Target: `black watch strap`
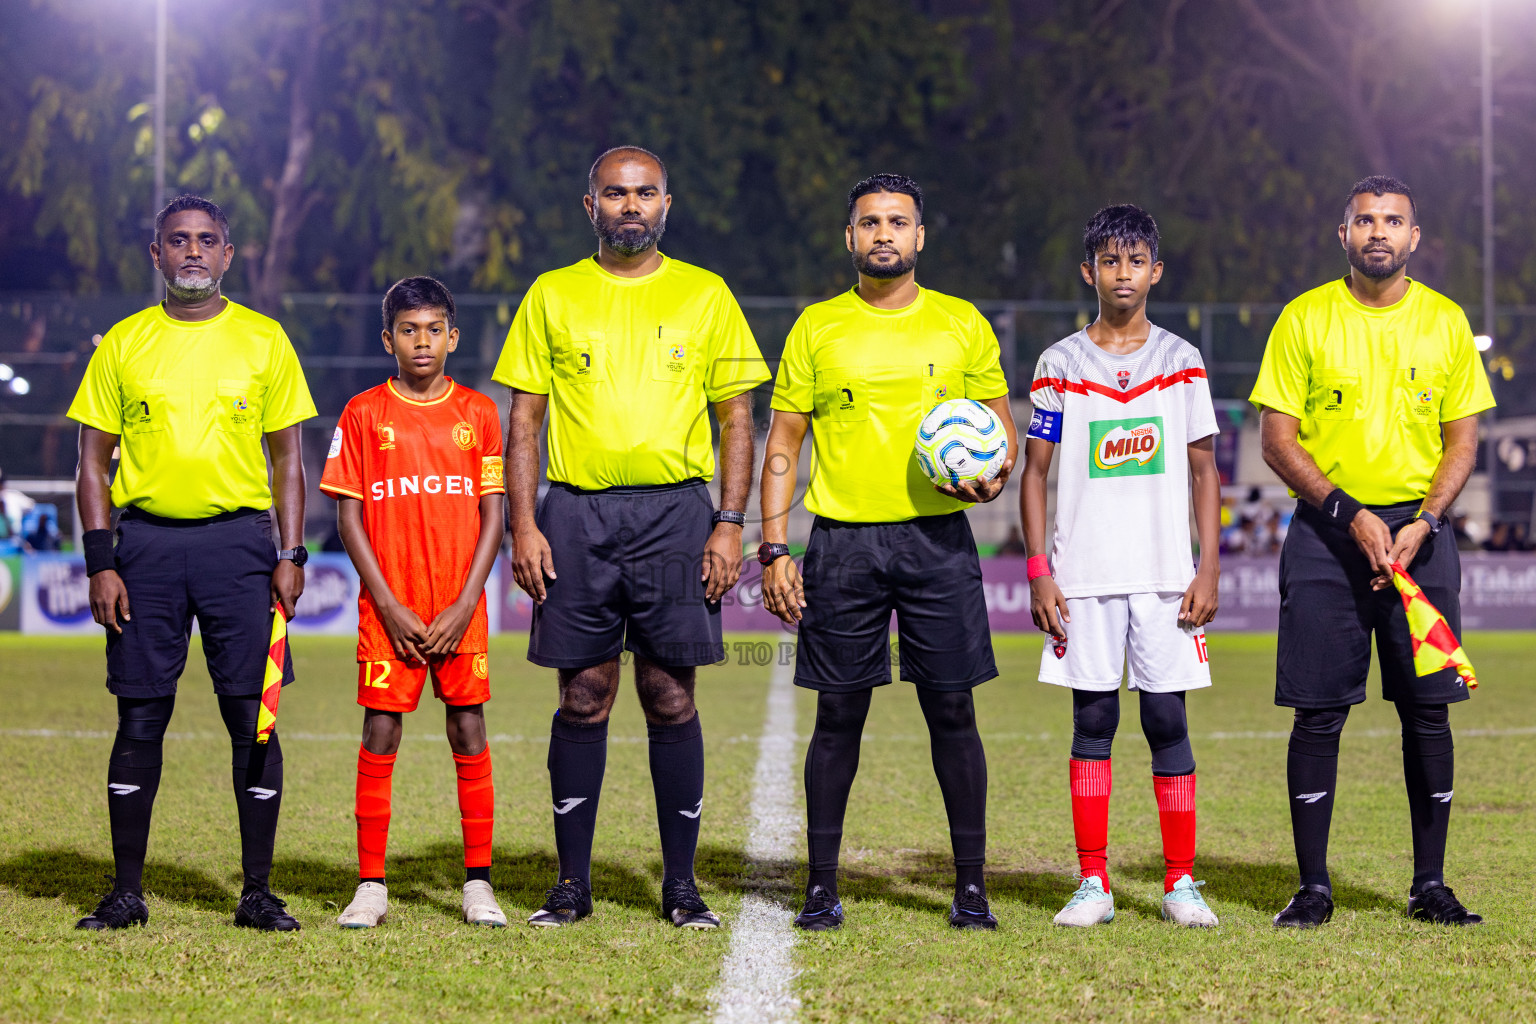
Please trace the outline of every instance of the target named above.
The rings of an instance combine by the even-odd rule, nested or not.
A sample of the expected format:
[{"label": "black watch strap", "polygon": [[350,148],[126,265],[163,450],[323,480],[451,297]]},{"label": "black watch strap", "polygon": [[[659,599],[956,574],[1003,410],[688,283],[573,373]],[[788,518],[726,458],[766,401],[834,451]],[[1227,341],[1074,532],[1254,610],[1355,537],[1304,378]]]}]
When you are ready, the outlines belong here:
[{"label": "black watch strap", "polygon": [[1424,509],[1421,508],[1415,516],[1415,520],[1423,520],[1430,526],[1430,536],[1436,536],[1441,530],[1442,524],[1438,517]]},{"label": "black watch strap", "polygon": [[718,525],[723,522],[733,524],[739,526],[744,526],[746,521],[746,515],[743,511],[723,510],[713,512],[712,521],[712,525]]},{"label": "black watch strap", "polygon": [[279,560],[291,560],[296,567],[302,567],[307,563],[308,557],[308,551],[302,544],[292,549],[288,549],[280,550],[277,556]]},{"label": "black watch strap", "polygon": [[761,565],[767,566],[779,558],[789,556],[792,552],[787,544],[777,544],[764,542],[758,549],[758,559]]}]

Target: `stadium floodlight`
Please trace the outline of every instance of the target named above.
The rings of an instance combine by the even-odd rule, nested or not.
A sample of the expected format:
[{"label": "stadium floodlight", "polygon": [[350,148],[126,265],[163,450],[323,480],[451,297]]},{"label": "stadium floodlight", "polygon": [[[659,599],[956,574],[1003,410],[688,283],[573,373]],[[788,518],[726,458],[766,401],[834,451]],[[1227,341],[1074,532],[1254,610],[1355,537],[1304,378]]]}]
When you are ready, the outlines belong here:
[{"label": "stadium floodlight", "polygon": [[30,389],[30,385],[26,378],[17,376],[9,382],[9,386],[13,393],[20,395],[25,395],[29,393]]},{"label": "stadium floodlight", "polygon": [[14,371],[8,364],[0,363],[0,382],[6,382],[11,380],[14,376]]},{"label": "stadium floodlight", "polygon": [[1486,352],[1493,346],[1493,340],[1491,336],[1484,334],[1474,336],[1474,342],[1476,349],[1480,352]]}]

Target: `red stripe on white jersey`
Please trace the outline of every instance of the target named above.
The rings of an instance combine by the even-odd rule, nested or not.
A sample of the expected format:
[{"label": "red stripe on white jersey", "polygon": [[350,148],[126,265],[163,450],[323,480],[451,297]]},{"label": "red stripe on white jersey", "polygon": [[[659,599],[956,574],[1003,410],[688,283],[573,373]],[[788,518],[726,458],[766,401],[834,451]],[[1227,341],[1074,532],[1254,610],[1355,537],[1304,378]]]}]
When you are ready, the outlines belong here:
[{"label": "red stripe on white jersey", "polygon": [[1061,378],[1040,378],[1033,383],[1032,392],[1048,388],[1061,393],[1070,392],[1080,394],[1096,393],[1125,404],[1153,390],[1163,390],[1181,383],[1188,383],[1197,378],[1204,378],[1208,375],[1202,367],[1192,367],[1169,374],[1161,374],[1123,392],[1095,381],[1087,380],[1074,381]]}]

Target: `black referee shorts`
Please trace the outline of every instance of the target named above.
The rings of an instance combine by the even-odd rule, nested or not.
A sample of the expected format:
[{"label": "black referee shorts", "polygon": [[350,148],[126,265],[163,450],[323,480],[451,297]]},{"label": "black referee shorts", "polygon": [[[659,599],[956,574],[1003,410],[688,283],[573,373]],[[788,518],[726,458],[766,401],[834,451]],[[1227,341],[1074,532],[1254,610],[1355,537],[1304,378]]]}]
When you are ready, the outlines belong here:
[{"label": "black referee shorts", "polygon": [[795,685],[823,692],[850,692],[890,683],[889,625],[893,610],[897,616],[900,677],[923,687],[944,691],[963,691],[997,676],[977,549],[964,511],[894,523],[849,523],[816,517],[802,567],[806,606],[799,628]]},{"label": "black referee shorts", "polygon": [[687,667],[717,663],[725,658],[719,603],[707,603],[701,576],[703,550],[712,532],[713,502],[708,488],[698,479],[677,484],[587,491],[552,482],[536,514],[536,524],[549,543],[557,579],[546,580],[546,600],[534,608],[527,660],[553,668],[586,668],[606,662],[627,650],[662,666]]},{"label": "black referee shorts", "polygon": [[[217,694],[225,696],[257,695],[262,690],[272,622],[270,588],[276,558],[269,512],[245,509],[197,520],[170,520],[129,508],[120,516],[115,553],[116,568],[125,583],[132,618],[121,622],[122,634],[107,629],[107,689],[117,697],[148,698],[174,695],[186,662],[193,617],[197,620],[208,670]],[[293,680],[291,652],[285,666],[284,684]]]},{"label": "black referee shorts", "polygon": [[[1279,571],[1280,603],[1275,704],[1293,708],[1327,708],[1365,702],[1373,633],[1381,669],[1383,698],[1429,705],[1465,700],[1470,695],[1455,670],[1446,669],[1421,678],[1415,674],[1409,630],[1399,591],[1391,586],[1376,592],[1369,587],[1374,573],[1351,537],[1304,502],[1300,502],[1282,549]],[[1446,528],[1424,544],[1407,570],[1460,639],[1460,563],[1452,531]],[[1370,509],[1395,533],[1413,519],[1421,503],[1416,501]]]}]

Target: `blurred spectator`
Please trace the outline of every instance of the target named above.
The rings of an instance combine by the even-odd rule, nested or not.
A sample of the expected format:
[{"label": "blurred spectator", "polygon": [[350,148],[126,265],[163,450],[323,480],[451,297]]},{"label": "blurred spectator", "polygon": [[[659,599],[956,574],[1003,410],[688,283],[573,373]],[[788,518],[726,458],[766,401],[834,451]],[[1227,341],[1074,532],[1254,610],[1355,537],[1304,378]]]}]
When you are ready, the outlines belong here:
[{"label": "blurred spectator", "polygon": [[36,503],[33,508],[27,513],[23,523],[23,541],[25,550],[37,552],[54,552],[60,550],[62,538],[58,525],[58,515],[56,506],[50,503]]},{"label": "blurred spectator", "polygon": [[1280,512],[1272,507],[1267,507],[1262,530],[1266,551],[1271,554],[1278,554],[1288,531],[1288,520],[1283,520]]},{"label": "blurred spectator", "polygon": [[1465,551],[1477,550],[1479,546],[1468,530],[1468,516],[1463,513],[1455,513],[1452,517],[1451,523],[1458,550]]},{"label": "blurred spectator", "polygon": [[1019,526],[1011,524],[1007,537],[997,548],[995,554],[999,556],[1007,556],[1022,557],[1027,555],[1027,548]]},{"label": "blurred spectator", "polygon": [[1238,510],[1240,517],[1247,517],[1255,523],[1260,523],[1266,520],[1269,510],[1262,497],[1262,493],[1259,487],[1255,486],[1250,488],[1244,502]]},{"label": "blurred spectator", "polygon": [[1530,550],[1528,523],[1494,522],[1489,538],[1482,545],[1484,550],[1494,552],[1516,552]]},{"label": "blurred spectator", "polygon": [[1221,550],[1223,554],[1261,555],[1267,552],[1267,540],[1261,527],[1255,520],[1246,515],[1239,516],[1237,525],[1224,531],[1221,536]]},{"label": "blurred spectator", "polygon": [[23,518],[35,505],[34,500],[24,493],[9,486],[4,469],[0,466],[0,513],[7,522],[3,534],[12,537],[20,537],[23,533]]}]

